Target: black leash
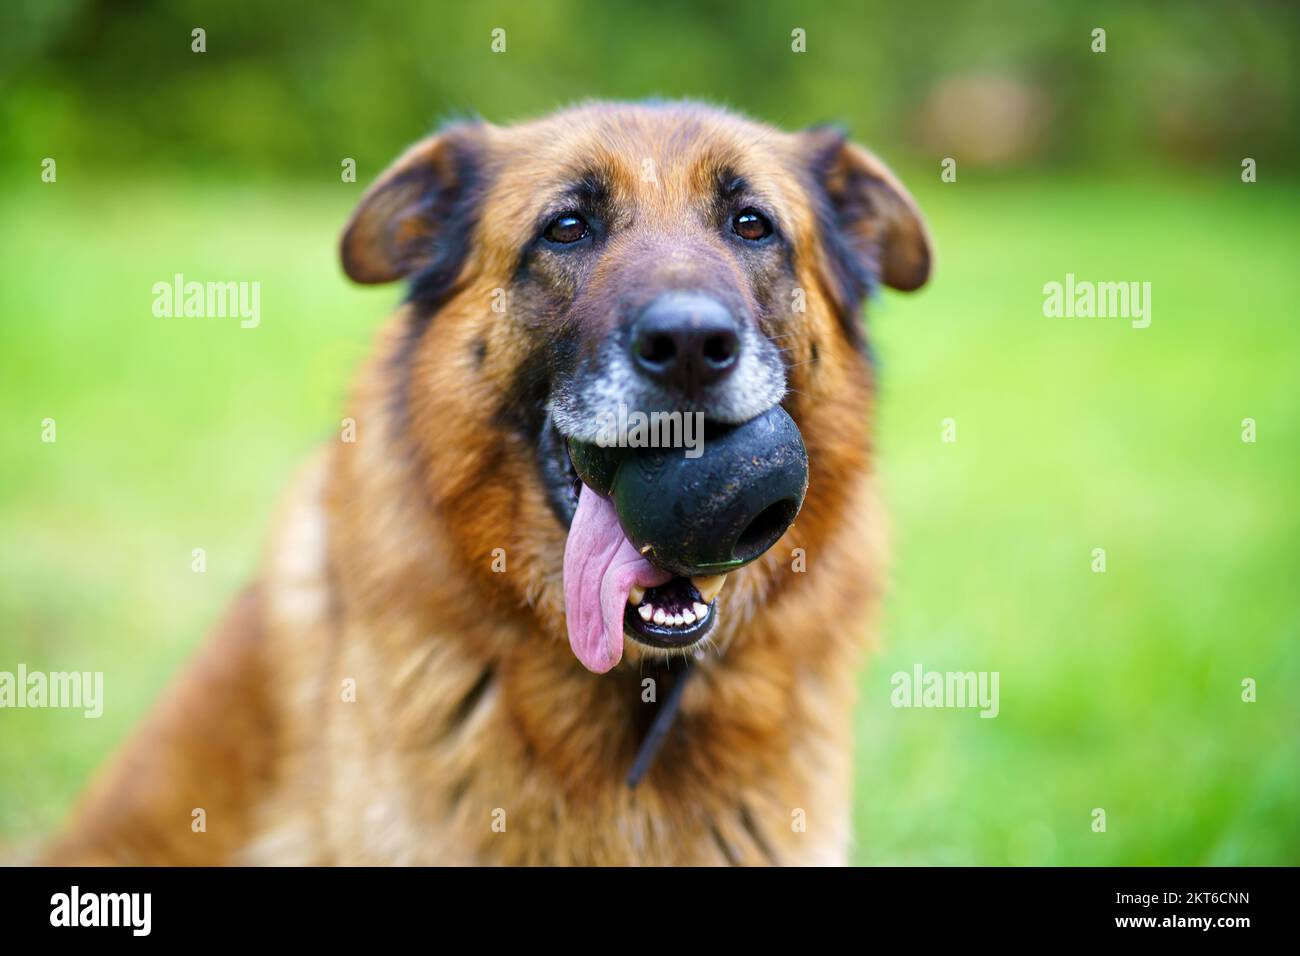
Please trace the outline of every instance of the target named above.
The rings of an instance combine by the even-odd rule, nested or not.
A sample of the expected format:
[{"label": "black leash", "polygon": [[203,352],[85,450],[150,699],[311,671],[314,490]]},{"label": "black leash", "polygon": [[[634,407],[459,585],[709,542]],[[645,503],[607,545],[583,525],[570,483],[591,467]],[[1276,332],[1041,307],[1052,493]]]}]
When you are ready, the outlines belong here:
[{"label": "black leash", "polygon": [[664,698],[659,702],[658,709],[639,747],[627,778],[628,788],[635,788],[651,768],[679,713],[681,698],[685,687],[695,668],[692,660],[686,659],[685,669],[677,673],[666,668],[665,673],[674,675]]}]

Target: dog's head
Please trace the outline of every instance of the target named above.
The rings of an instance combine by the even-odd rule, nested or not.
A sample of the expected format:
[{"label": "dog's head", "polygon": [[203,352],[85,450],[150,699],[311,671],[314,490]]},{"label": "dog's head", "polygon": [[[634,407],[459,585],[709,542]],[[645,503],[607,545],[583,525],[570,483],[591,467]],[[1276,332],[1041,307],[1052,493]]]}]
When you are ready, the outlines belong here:
[{"label": "dog's head", "polygon": [[[722,614],[716,599],[724,578],[694,558],[669,560],[674,519],[683,538],[726,539],[726,554],[748,533],[752,560],[780,538],[793,518],[786,469],[779,512],[763,503],[778,493],[761,462],[786,454],[799,431],[783,445],[750,449],[751,434],[773,435],[791,413],[812,460],[809,500],[836,501],[829,484],[864,466],[865,450],[843,432],[866,431],[871,379],[859,309],[877,283],[911,291],[926,282],[932,257],[926,231],[913,200],[880,161],[829,127],[789,134],[699,104],[590,104],[517,126],[458,124],[408,150],[367,192],[343,236],[342,258],[347,275],[363,284],[409,279],[412,345],[404,346],[403,412],[427,458],[429,489],[469,554],[506,554],[530,564],[524,573],[487,578],[498,591],[507,580],[516,600],[546,609],[562,603],[555,572],[567,545],[562,594],[573,648],[590,669],[607,670],[622,657],[624,633],[644,645],[690,649],[707,635]],[[640,509],[657,505],[654,540],[631,547],[626,513],[577,480],[568,450],[608,443],[613,422],[625,429],[656,415],[690,439],[692,422],[705,422],[704,462],[711,434],[743,464],[679,469],[703,506],[719,512],[686,513],[674,493],[640,494]],[[737,573],[772,576],[771,561]]]}]

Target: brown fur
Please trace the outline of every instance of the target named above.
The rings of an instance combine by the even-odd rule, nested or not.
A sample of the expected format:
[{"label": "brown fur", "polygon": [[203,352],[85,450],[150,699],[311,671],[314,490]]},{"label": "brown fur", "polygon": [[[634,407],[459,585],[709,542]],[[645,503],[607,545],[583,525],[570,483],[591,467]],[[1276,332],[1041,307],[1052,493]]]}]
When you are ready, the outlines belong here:
[{"label": "brown fur", "polygon": [[[258,579],[138,735],[92,789],[49,856],[55,862],[204,863],[684,864],[842,863],[850,846],[851,720],[857,668],[878,596],[884,546],[871,462],[872,369],[855,339],[859,290],[839,254],[866,255],[888,284],[915,288],[929,270],[928,240],[907,194],[873,157],[825,132],[786,134],[703,107],[593,105],[514,127],[462,126],[415,147],[370,191],[344,241],[344,265],[360,281],[386,281],[430,267],[429,244],[457,203],[475,202],[466,249],[426,326],[409,304],[385,328],[350,400],[359,440],[326,448],[305,470],[288,496]],[[784,208],[793,251],[791,282],[807,291],[807,310],[766,331],[785,336],[790,393],[784,405],[802,428],[811,464],[810,491],[796,525],[759,562],[733,574],[721,596],[715,646],[685,690],[681,716],[645,781],[634,791],[624,781],[645,727],[641,677],[655,662],[630,642],[622,665],[602,677],[584,670],[566,645],[561,578],[565,531],[548,506],[531,440],[510,422],[522,366],[536,358],[531,330],[486,308],[495,288],[509,288],[544,186],[576,163],[600,163],[638,214],[626,227],[669,259],[682,219],[718,163],[736,163]],[[409,205],[438,181],[445,203],[411,214]],[[823,201],[838,214],[838,252],[817,209]],[[639,179],[642,156],[654,157],[658,180],[652,189]],[[192,809],[206,810],[207,832],[191,831]],[[507,573],[492,573],[493,550],[507,555]],[[806,554],[807,573],[791,570],[796,547]],[[355,681],[355,703],[343,699],[347,680]]]}]

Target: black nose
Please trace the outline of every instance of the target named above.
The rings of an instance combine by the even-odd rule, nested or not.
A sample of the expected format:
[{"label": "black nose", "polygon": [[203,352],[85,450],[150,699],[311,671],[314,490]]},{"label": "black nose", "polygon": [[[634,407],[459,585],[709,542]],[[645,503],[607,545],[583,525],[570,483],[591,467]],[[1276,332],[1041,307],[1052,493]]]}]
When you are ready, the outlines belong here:
[{"label": "black nose", "polygon": [[690,292],[674,292],[662,295],[655,299],[636,320],[632,328],[631,359],[640,372],[655,381],[684,394],[692,394],[728,376],[738,363],[740,346],[737,323],[728,310],[717,300],[705,294]]}]

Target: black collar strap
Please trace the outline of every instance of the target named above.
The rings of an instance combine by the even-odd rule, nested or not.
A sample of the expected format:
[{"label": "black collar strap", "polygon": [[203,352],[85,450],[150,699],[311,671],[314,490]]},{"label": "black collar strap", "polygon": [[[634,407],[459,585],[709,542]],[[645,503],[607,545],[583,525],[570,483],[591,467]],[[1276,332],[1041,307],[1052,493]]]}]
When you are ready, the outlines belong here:
[{"label": "black collar strap", "polygon": [[[639,747],[627,778],[628,788],[635,788],[652,767],[662,746],[674,724],[679,713],[681,700],[684,689],[695,668],[691,660],[686,657],[684,670],[674,671],[668,666],[661,668],[659,673],[668,679],[669,684],[649,727]],[[656,678],[658,683],[665,683],[661,679]]]}]

